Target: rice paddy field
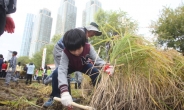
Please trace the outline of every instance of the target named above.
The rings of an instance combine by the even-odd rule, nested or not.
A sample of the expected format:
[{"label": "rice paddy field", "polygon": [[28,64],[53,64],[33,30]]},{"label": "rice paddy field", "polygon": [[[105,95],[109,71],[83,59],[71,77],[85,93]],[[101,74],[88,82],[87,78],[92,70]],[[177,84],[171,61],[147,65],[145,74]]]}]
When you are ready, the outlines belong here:
[{"label": "rice paddy field", "polygon": [[[100,71],[101,75],[100,80],[96,87],[92,87],[90,83],[90,79],[85,76],[82,85],[82,89],[78,90],[72,89],[72,96],[81,99],[80,104],[91,106],[97,110],[184,110],[184,59],[183,55],[175,50],[171,49],[167,50],[163,50],[156,47],[151,43],[147,41],[141,37],[127,34],[122,37],[114,37],[114,39],[109,39],[111,46],[109,53],[109,61],[114,67],[114,74],[110,76],[101,70]],[[16,86],[12,83],[11,83],[10,87],[6,87],[0,86],[0,110],[46,110],[42,106],[43,102],[47,100],[51,91],[51,86],[46,86],[42,84],[34,83],[30,85],[26,86],[23,82]],[[67,110],[67,108],[63,107],[60,102],[55,102],[52,107],[46,108],[49,110]],[[0,85],[3,85],[3,81],[1,79]],[[74,108],[74,110],[78,110],[78,108]]]}]

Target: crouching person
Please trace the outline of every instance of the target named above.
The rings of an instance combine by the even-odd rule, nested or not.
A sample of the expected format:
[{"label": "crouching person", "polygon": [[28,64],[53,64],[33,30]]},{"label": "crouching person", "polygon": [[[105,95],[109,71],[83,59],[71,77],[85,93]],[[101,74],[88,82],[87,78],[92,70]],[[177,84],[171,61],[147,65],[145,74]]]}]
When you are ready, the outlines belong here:
[{"label": "crouching person", "polygon": [[77,29],[72,29],[68,31],[67,31],[64,36],[63,41],[65,48],[62,53],[62,58],[61,56],[60,64],[58,68],[58,78],[54,79],[52,80],[56,80],[58,79],[58,88],[60,89],[61,103],[65,106],[71,106],[71,104],[73,101],[71,94],[69,91],[68,86],[68,81],[67,76],[72,73],[76,71],[82,72],[83,73],[89,76],[92,82],[93,86],[95,86],[97,80],[99,75],[99,71],[97,68],[93,67],[93,63],[92,65],[90,60],[89,62],[90,59],[94,61],[95,61],[95,65],[99,66],[103,66],[105,63],[105,61],[98,57],[98,56],[93,46],[87,43],[86,42],[86,37],[84,33],[81,30]]}]

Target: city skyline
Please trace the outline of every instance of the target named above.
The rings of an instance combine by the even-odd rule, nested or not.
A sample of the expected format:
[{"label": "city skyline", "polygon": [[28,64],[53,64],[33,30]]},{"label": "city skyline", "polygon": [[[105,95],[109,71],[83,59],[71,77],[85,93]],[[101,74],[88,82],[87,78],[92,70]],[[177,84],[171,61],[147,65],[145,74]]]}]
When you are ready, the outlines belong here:
[{"label": "city skyline", "polygon": [[[22,42],[20,54],[20,56],[27,56],[32,57],[32,56],[35,52],[40,51],[41,48],[45,45],[49,43],[42,40],[40,40],[38,35],[33,35],[38,32],[39,28],[41,28],[39,25],[41,21],[43,19],[39,19],[39,15],[37,15],[37,19],[36,20],[34,19],[35,15],[33,14],[28,14],[26,18],[23,37]],[[70,29],[75,28],[76,22],[76,18],[77,12],[76,14],[77,9],[75,5],[75,0],[61,0],[57,15],[57,18],[55,31],[55,35],[59,35],[57,34],[63,35],[66,31]],[[84,16],[81,17],[83,18],[87,18],[85,22],[86,23],[81,25],[85,26],[87,25],[91,22],[94,22],[94,16],[97,11],[101,8],[101,3],[97,0],[89,0],[86,4],[85,9],[87,14]],[[32,40],[32,37],[36,37],[34,36],[38,36],[37,38],[33,38],[33,39],[37,39],[37,42],[36,40]],[[34,21],[36,26],[33,25],[34,23]],[[37,23],[38,25],[36,25]],[[34,26],[34,28],[32,27]]]},{"label": "city skyline", "polygon": [[33,30],[34,20],[36,16],[36,15],[28,13],[26,17],[26,19],[24,29],[22,41],[20,52],[20,56],[29,56],[30,46],[32,38],[32,34]]},{"label": "city skyline", "polygon": [[[8,50],[13,50],[18,51],[18,55],[17,55],[19,58],[21,44],[23,35],[24,26],[26,18],[26,14],[28,13],[32,13],[33,14],[37,13],[39,9],[45,8],[45,7],[51,10],[53,19],[53,24],[52,28],[51,37],[52,38],[55,33],[56,21],[58,8],[60,4],[60,0],[54,0],[54,2],[49,0],[19,0],[17,3],[17,9],[16,13],[12,14],[12,18],[14,19],[15,23],[15,33],[11,34],[9,34],[5,32],[0,38],[0,53],[4,55],[6,57],[8,53]],[[105,10],[120,10],[120,9],[126,12],[128,16],[137,21],[138,21],[139,27],[145,27],[149,26],[152,20],[156,20],[157,19],[160,12],[163,8],[163,6],[167,6],[173,8],[173,9],[183,4],[184,0],[161,0],[163,1],[157,0],[153,0],[155,1],[149,0],[141,0],[137,1],[133,0],[112,0],[114,1],[99,0],[102,4],[102,8]],[[77,8],[77,14],[76,27],[80,27],[82,23],[82,13],[85,8],[85,3],[90,0],[76,0],[75,5]],[[148,28],[139,28],[138,33],[150,38],[154,35],[150,33]]]},{"label": "city skyline", "polygon": [[40,9],[39,13],[36,17],[35,21],[34,22],[33,30],[30,48],[29,55],[30,59],[36,52],[40,51],[41,48],[50,42],[51,33],[52,23],[51,11],[45,8],[41,9]]},{"label": "city skyline", "polygon": [[56,25],[55,34],[59,34],[62,35],[67,31],[70,29],[75,28],[76,24],[77,8],[75,5],[75,0],[61,0],[61,2],[58,10],[57,17]]},{"label": "city skyline", "polygon": [[90,24],[90,23],[95,21],[94,18],[95,13],[101,8],[102,8],[102,6],[101,2],[98,1],[100,0],[88,0],[88,1],[85,6],[85,9],[83,11],[82,22],[82,26],[86,26]]}]

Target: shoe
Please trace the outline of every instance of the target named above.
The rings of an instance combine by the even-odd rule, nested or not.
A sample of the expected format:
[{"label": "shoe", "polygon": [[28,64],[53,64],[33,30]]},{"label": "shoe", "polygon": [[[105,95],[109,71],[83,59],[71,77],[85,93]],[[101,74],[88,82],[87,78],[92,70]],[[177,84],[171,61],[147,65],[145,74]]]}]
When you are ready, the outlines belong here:
[{"label": "shoe", "polygon": [[52,82],[52,77],[48,77],[44,80],[44,84],[46,84],[46,85]]},{"label": "shoe", "polygon": [[52,105],[54,102],[53,98],[50,98],[48,101],[43,104],[43,107],[47,107],[46,108]]},{"label": "shoe", "polygon": [[76,98],[74,98],[72,97],[73,102],[77,102],[76,103],[80,102],[80,99]]}]

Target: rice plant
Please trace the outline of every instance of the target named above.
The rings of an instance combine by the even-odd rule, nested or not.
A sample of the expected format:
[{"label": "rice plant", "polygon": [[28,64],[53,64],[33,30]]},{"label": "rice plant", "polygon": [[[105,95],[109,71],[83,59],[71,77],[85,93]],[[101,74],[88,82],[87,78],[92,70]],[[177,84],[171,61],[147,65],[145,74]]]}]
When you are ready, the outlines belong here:
[{"label": "rice plant", "polygon": [[184,85],[183,81],[184,65],[184,57],[176,51],[172,50],[165,51],[156,49],[152,44],[141,37],[129,34],[125,34],[127,35],[117,37],[116,39],[111,40],[110,59],[110,63],[115,65],[115,71],[112,77],[102,73],[102,77],[100,82],[94,91],[93,96],[92,94],[90,105],[95,108],[99,110],[151,110],[155,109],[168,110],[179,110],[183,109],[184,97]]}]

